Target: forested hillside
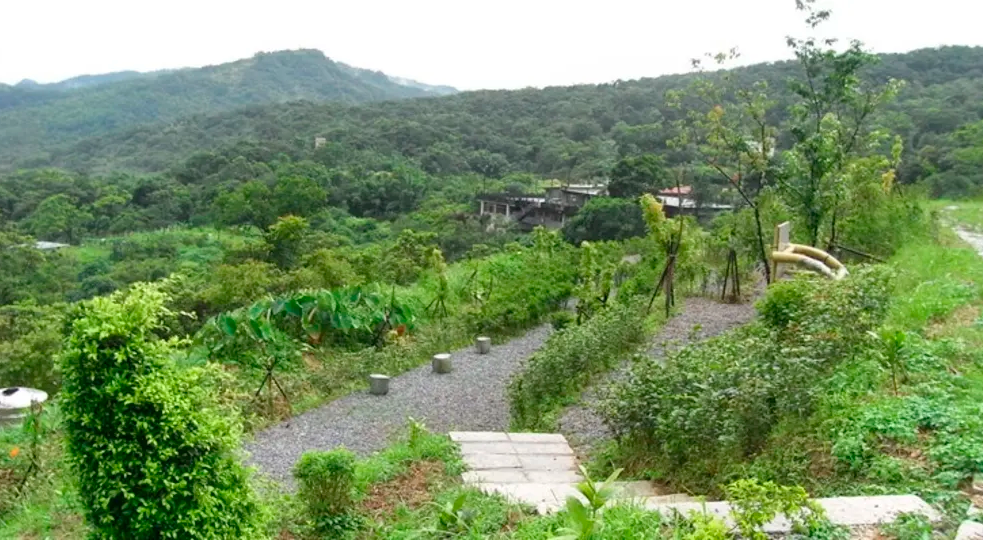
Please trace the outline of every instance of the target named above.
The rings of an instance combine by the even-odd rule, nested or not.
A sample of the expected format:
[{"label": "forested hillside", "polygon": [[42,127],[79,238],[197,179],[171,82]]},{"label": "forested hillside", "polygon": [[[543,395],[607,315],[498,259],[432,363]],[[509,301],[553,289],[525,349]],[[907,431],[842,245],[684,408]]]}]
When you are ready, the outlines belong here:
[{"label": "forested hillside", "polygon": [[24,157],[45,160],[43,150],[52,146],[156,121],[166,123],[196,113],[214,113],[248,105],[278,103],[297,100],[332,101],[351,104],[364,102],[445,94],[454,90],[446,87],[429,87],[420,83],[402,84],[382,73],[356,68],[333,61],[315,49],[258,54],[249,59],[197,69],[172,70],[149,73],[124,72],[95,76],[83,76],[52,84],[38,85],[27,82],[12,86],[0,85],[0,164],[7,165]]},{"label": "forested hillside", "polygon": [[[686,88],[696,77],[690,74],[605,84],[518,90],[469,92],[437,99],[377,103],[358,106],[301,102],[252,107],[216,114],[203,114],[164,124],[149,124],[61,146],[42,159],[20,160],[20,165],[50,165],[86,171],[161,171],[201,150],[219,150],[244,141],[270,152],[284,152],[295,157],[311,157],[313,136],[325,136],[338,156],[361,152],[410,159],[431,174],[457,174],[470,171],[492,176],[521,171],[564,178],[586,178],[606,175],[620,154],[650,152],[663,155],[672,164],[688,161],[688,156],[672,154],[666,143],[674,135],[671,123],[680,114],[666,105],[666,91]],[[892,77],[907,82],[900,96],[879,115],[878,122],[903,138],[906,145],[900,177],[904,183],[938,174],[934,181],[936,193],[958,194],[976,189],[970,157],[953,149],[975,146],[971,125],[983,117],[983,48],[947,47],[880,56],[881,62],[867,69],[870,82],[882,83]],[[739,86],[765,80],[773,104],[769,113],[774,122],[784,121],[793,96],[787,85],[789,78],[801,78],[801,67],[789,62],[749,66],[730,72]]]}]

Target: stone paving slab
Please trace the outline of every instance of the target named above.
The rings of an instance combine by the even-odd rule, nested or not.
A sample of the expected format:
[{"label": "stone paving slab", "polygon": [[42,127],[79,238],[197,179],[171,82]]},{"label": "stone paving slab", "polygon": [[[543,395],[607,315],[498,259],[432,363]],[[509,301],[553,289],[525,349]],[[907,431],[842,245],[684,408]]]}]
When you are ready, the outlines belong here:
[{"label": "stone paving slab", "polygon": [[[896,495],[892,496],[846,497],[815,499],[826,511],[828,519],[835,524],[853,527],[875,525],[891,522],[901,513],[914,513],[923,514],[932,521],[940,521],[941,515],[919,497],[912,495]],[[694,512],[698,513],[703,512],[716,516],[733,525],[729,516],[730,508],[727,502],[707,502],[661,503],[652,501],[643,503],[644,507],[664,514],[678,512],[685,515]],[[779,518],[764,526],[765,532],[772,533],[789,532],[792,526],[786,518]]]},{"label": "stone paving slab", "polygon": [[463,460],[468,467],[473,470],[504,469],[518,469],[524,467],[515,454],[499,454],[477,453],[475,454],[463,454]]},{"label": "stone paving slab", "polygon": [[488,469],[484,470],[472,470],[462,473],[462,480],[467,484],[479,484],[483,483],[500,484],[529,483],[554,484],[576,484],[584,480],[580,474],[570,471],[527,471],[519,469]]},{"label": "stone paving slab", "polygon": [[452,441],[460,443],[469,442],[509,442],[509,438],[507,434],[502,432],[463,432],[453,431],[448,433]]},{"label": "stone paving slab", "polygon": [[463,455],[486,453],[487,454],[516,454],[518,453],[514,445],[509,442],[461,442],[460,448]]},{"label": "stone paving slab", "polygon": [[983,540],[983,523],[968,521],[964,521],[958,529],[954,540]]},{"label": "stone paving slab", "polygon": [[549,471],[571,471],[577,469],[576,460],[573,455],[520,455],[517,456],[522,468],[526,470]]},{"label": "stone paving slab", "polygon": [[562,434],[532,433],[507,433],[509,440],[513,442],[526,443],[540,443],[547,444],[552,443],[568,445],[566,438]]}]

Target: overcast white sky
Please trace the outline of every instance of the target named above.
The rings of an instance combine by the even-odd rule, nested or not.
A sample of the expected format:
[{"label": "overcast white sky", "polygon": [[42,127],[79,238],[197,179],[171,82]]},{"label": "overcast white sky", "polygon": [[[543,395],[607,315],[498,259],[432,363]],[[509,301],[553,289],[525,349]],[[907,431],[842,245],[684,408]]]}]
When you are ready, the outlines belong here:
[{"label": "overcast white sky", "polygon": [[[77,75],[134,69],[142,71],[223,63],[264,51],[303,48],[319,48],[335,60],[433,84],[447,84],[463,89],[525,87],[608,81],[688,71],[690,57],[738,46],[746,63],[787,58],[784,36],[808,34],[793,0],[459,0],[179,0],[148,2],[141,0],[0,0],[0,82],[13,83],[26,78],[48,83]],[[983,32],[979,32],[983,3],[972,0],[825,0],[834,13],[824,32],[847,38],[859,38],[877,52],[896,52],[945,44],[983,45]]]}]

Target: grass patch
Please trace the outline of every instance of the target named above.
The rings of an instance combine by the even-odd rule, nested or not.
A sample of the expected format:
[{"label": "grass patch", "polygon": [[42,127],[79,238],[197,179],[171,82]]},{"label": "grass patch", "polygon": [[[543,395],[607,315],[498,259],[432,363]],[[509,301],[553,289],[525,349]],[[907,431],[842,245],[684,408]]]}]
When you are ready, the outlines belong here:
[{"label": "grass patch", "polygon": [[983,201],[979,200],[947,200],[943,199],[930,201],[929,208],[935,212],[946,222],[952,222],[970,230],[979,232],[983,232]]}]

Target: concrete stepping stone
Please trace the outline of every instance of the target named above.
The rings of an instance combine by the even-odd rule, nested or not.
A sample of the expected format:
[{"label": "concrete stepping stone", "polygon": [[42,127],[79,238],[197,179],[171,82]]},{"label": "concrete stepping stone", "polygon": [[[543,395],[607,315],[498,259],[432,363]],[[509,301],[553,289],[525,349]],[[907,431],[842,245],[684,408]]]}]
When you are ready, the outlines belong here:
[{"label": "concrete stepping stone", "polygon": [[983,523],[971,521],[964,521],[958,529],[954,540],[983,540]]},{"label": "concrete stepping stone", "polygon": [[[580,472],[572,449],[562,434],[479,432],[450,432],[451,439],[459,444],[463,459],[470,469],[462,474],[462,479],[466,484],[473,485],[487,493],[496,493],[516,502],[531,505],[542,513],[557,511],[564,506],[567,498],[572,496],[584,499],[576,486],[585,479]],[[650,482],[617,482],[618,498],[641,498],[655,495],[656,491]]]},{"label": "concrete stepping stone", "polygon": [[[828,517],[832,523],[849,527],[878,525],[891,522],[903,513],[915,513],[924,515],[932,522],[941,520],[941,515],[923,500],[915,495],[893,495],[891,496],[842,497],[815,499],[825,510]],[[653,501],[646,501],[643,507],[667,515],[676,512],[685,515],[705,512],[723,519],[728,525],[733,526],[730,516],[730,505],[726,502],[695,502],[665,503]],[[785,517],[775,519],[764,527],[766,533],[782,533],[791,531],[791,524]]]},{"label": "concrete stepping stone", "polygon": [[[487,493],[501,495],[513,501],[533,506],[541,513],[555,512],[563,508],[568,497],[583,498],[576,486],[583,480],[572,450],[562,434],[487,432],[450,432],[451,439],[459,444],[463,459],[470,469],[462,474],[462,481]],[[903,513],[921,513],[933,521],[940,521],[941,515],[920,498],[913,495],[843,497],[816,499],[833,523],[850,527],[878,525],[890,522]],[[638,501],[644,508],[666,514],[677,512],[684,514],[706,512],[716,516],[733,526],[728,502],[699,502],[687,494],[660,495],[651,483],[642,481],[615,482],[618,492],[617,499]],[[792,526],[786,518],[781,517],[765,526],[765,531],[771,533],[789,532]],[[959,540],[970,540],[970,535]]]}]

